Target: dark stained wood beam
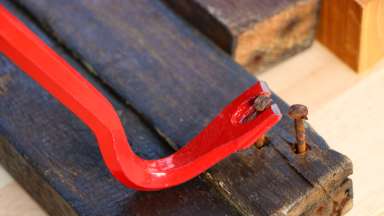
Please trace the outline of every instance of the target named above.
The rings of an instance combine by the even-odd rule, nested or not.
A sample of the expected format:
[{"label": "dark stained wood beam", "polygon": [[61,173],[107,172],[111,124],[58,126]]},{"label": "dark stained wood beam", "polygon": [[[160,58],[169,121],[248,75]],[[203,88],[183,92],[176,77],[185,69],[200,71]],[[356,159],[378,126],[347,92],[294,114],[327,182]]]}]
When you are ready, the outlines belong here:
[{"label": "dark stained wood beam", "polygon": [[[117,1],[113,4],[103,1],[85,1],[19,0],[18,3],[22,6],[63,46],[93,74],[105,84],[109,90],[144,119],[152,132],[157,131],[156,136],[175,149],[179,148],[195,135],[231,100],[256,81],[252,76],[248,74],[223,53],[189,27],[160,2],[147,0]],[[292,123],[286,116],[270,134],[270,144],[259,150],[253,149],[235,154],[212,168],[201,177],[209,184],[207,189],[220,193],[218,200],[224,198],[226,207],[222,210],[230,212],[234,209],[242,215],[258,215],[285,214],[290,215],[311,214],[325,208],[334,209],[343,209],[345,202],[335,202],[334,195],[352,172],[351,162],[344,156],[330,149],[324,141],[309,126],[308,139],[311,150],[304,156],[297,155],[290,148],[294,138]],[[92,209],[93,205],[86,200],[71,187],[62,187],[61,194],[71,194],[60,200],[68,205]],[[125,205],[134,213],[137,200],[133,199],[118,204],[122,209]],[[273,98],[285,113],[288,106],[276,96]],[[108,204],[98,203],[98,212],[108,212]],[[176,208],[182,203],[171,203],[172,207],[163,205],[163,211]],[[116,190],[107,192],[113,197],[120,197],[120,191]],[[207,208],[208,203],[197,203],[198,208]],[[344,193],[343,199],[351,200],[349,193]],[[42,205],[54,205],[41,200]],[[186,188],[192,191],[195,186],[191,185]],[[75,144],[73,151],[82,146]],[[193,203],[197,196],[188,201]],[[97,173],[87,179],[92,180]],[[24,127],[21,122],[17,127]],[[25,183],[24,187],[32,187]],[[85,214],[77,211],[80,216]],[[56,153],[48,151],[50,155]],[[41,163],[46,166],[47,161]],[[143,193],[147,196],[152,193]]]},{"label": "dark stained wood beam", "polygon": [[[133,212],[139,215],[205,215],[209,214],[226,215],[238,215],[237,211],[208,183],[199,178],[183,185],[166,191],[147,193],[139,192],[127,189],[113,178],[105,166],[98,149],[95,138],[89,129],[57,101],[49,95],[2,56],[0,56],[0,78],[9,77],[6,85],[8,89],[0,94],[0,162],[37,202],[51,215],[126,215]],[[161,138],[143,123],[135,113],[115,100],[113,96],[102,90],[103,94],[113,101],[122,121],[127,129],[126,132],[136,153],[145,158],[160,158],[171,153],[172,149],[163,143]]]},{"label": "dark stained wood beam", "polygon": [[[147,193],[130,190],[123,186],[111,176],[104,164],[98,149],[94,135],[82,122],[2,55],[0,57],[0,162],[35,200],[51,215],[103,215],[116,216],[133,214],[138,215],[240,215],[209,183],[199,177],[181,186],[164,191]],[[135,152],[143,158],[154,159],[170,155],[173,151],[155,131],[134,111],[122,103],[106,88],[96,80],[31,22],[9,4],[5,5],[21,18],[42,38],[96,87],[112,102],[124,125],[132,147]],[[7,3],[0,0],[1,5]]]},{"label": "dark stained wood beam", "polygon": [[310,46],[314,39],[316,26],[318,18],[319,4],[319,0],[250,0],[162,0],[190,23],[210,38],[219,46],[232,56],[235,61],[242,65],[247,67],[253,71],[263,70],[297,53]]}]

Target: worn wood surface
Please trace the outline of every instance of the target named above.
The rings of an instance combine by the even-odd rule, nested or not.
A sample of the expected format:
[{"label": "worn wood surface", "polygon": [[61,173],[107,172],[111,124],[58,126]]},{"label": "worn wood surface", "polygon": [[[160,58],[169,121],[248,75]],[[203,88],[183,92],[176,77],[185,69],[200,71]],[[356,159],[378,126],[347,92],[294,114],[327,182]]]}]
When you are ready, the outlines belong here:
[{"label": "worn wood surface", "polygon": [[[36,17],[56,39],[66,46],[88,69],[109,86],[110,90],[134,109],[174,148],[180,147],[203,128],[208,121],[227,103],[247,87],[255,82],[254,78],[248,74],[193,30],[188,27],[159,2],[145,1],[119,1],[117,6],[105,2],[53,1],[18,1],[22,5]],[[350,162],[343,156],[329,149],[321,138],[311,130],[308,134],[315,151],[310,151],[307,157],[300,157],[285,149],[292,137],[291,122],[285,117],[278,127],[272,132],[271,144],[260,150],[251,149],[234,155],[216,166],[202,177],[213,186],[240,214],[287,214],[294,215],[310,212],[321,207],[319,201],[327,198],[329,203],[333,204],[332,194],[351,172]],[[285,111],[287,106],[278,98],[274,98]],[[72,199],[64,200],[71,205]],[[306,165],[313,168],[304,170]],[[40,201],[42,205],[47,203]]]},{"label": "worn wood surface", "polygon": [[384,57],[384,0],[341,0],[339,1],[325,0],[322,1],[321,20],[318,32],[318,38],[320,41],[357,72],[364,72]]},{"label": "worn wood surface", "polygon": [[[40,203],[45,203],[44,208],[52,215],[125,215],[132,212],[138,215],[184,215],[217,214],[237,215],[236,211],[222,199],[214,189],[198,178],[180,187],[165,191],[152,193],[143,193],[130,190],[119,184],[109,173],[103,163],[93,135],[82,123],[54,99],[2,57],[1,58],[0,76],[9,76],[10,80],[7,85],[7,91],[0,96],[2,101],[1,112],[0,148],[1,162],[21,185],[30,186],[24,188]],[[127,129],[127,133],[134,148],[139,155],[148,158],[157,158],[168,154],[172,151],[168,146],[164,146],[160,139],[148,129],[131,110],[124,108],[120,104],[114,103]]]},{"label": "worn wood surface", "polygon": [[[353,186],[354,197],[352,210],[348,212],[346,216],[382,216],[384,212],[384,189],[383,184],[384,176],[376,174],[384,171],[384,165],[382,156],[384,152],[384,137],[380,136],[382,128],[384,128],[384,102],[381,95],[384,90],[384,59],[365,76],[358,75],[327,49],[316,41],[311,48],[266,72],[257,74],[259,78],[267,81],[279,96],[289,103],[303,103],[308,105],[310,110],[309,123],[325,138],[331,147],[349,156],[354,163]],[[17,215],[40,216],[45,215],[39,207],[0,166],[0,215]],[[360,143],[365,143],[369,148],[362,147]],[[369,115],[361,110],[369,109]],[[327,83],[327,89],[322,87]],[[368,131],[367,125],[372,125]],[[283,76],[288,72],[290,76]],[[344,107],[354,107],[349,109]]]},{"label": "worn wood surface", "polygon": [[260,0],[256,1],[250,0],[164,0],[167,4],[194,26],[206,35],[233,57],[235,61],[252,69],[252,71],[258,70],[263,70],[310,46],[314,38],[316,26],[318,18],[319,4],[319,0]]},{"label": "worn wood surface", "polygon": [[[24,188],[44,207],[46,211],[52,215],[126,215],[130,213],[137,215],[238,215],[213,188],[199,178],[179,187],[161,192],[143,193],[126,189],[111,176],[104,165],[94,137],[89,129],[59,103],[33,81],[2,56],[0,56],[0,78],[2,85],[0,93],[0,161]],[[152,159],[165,156],[174,151],[130,109],[124,106],[110,93],[91,77],[85,74],[84,70],[72,61],[72,65],[77,66],[78,70],[92,82],[115,106],[126,129],[126,133],[135,152],[145,158]],[[65,57],[68,57],[47,38],[44,39]],[[35,30],[42,36],[41,31]]]}]

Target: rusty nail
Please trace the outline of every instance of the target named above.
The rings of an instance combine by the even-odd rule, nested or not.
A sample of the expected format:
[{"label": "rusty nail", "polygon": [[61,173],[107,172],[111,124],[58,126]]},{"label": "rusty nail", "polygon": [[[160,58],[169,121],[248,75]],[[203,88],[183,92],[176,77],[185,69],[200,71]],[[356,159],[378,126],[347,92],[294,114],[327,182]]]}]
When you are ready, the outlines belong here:
[{"label": "rusty nail", "polygon": [[256,141],[255,146],[255,147],[259,149],[263,147],[266,143],[267,141],[267,139],[266,135],[263,135]]},{"label": "rusty nail", "polygon": [[253,105],[255,109],[257,112],[261,112],[265,110],[267,108],[272,105],[273,101],[270,97],[263,95],[261,95],[257,97],[256,98],[253,103]]},{"label": "rusty nail", "polygon": [[[261,112],[265,110],[267,108],[272,105],[273,101],[270,97],[264,95],[260,95],[254,100],[253,105],[256,111],[257,112]],[[256,142],[255,144],[256,148],[260,148],[264,146],[267,140],[267,139],[265,135],[262,135]]]},{"label": "rusty nail", "polygon": [[290,107],[288,111],[288,116],[292,119],[293,119],[295,123],[296,141],[296,152],[300,154],[306,152],[307,148],[305,130],[304,120],[307,120],[308,110],[306,106],[298,104],[295,104]]}]

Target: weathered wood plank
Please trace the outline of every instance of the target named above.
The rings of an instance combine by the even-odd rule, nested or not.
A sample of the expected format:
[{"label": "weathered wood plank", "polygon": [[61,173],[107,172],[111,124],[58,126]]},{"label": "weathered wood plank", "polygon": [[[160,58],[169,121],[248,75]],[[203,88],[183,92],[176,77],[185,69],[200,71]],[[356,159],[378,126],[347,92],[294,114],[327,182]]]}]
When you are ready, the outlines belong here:
[{"label": "weathered wood plank", "polygon": [[322,5],[321,16],[318,34],[318,39],[326,46],[354,70],[360,73],[366,71],[373,66],[384,57],[384,0],[341,0],[337,1],[327,0],[323,0]]},{"label": "weathered wood plank", "polygon": [[[0,55],[0,80],[1,84],[0,99],[0,161],[24,188],[52,215],[125,215],[129,214],[146,215],[238,215],[235,209],[231,208],[209,184],[198,178],[184,185],[165,191],[149,193],[138,192],[125,188],[112,177],[103,163],[95,139],[90,130],[56,100],[7,60],[4,56]],[[142,157],[154,159],[165,156],[174,151],[151,129],[147,125],[137,114],[117,101],[115,97],[73,61],[67,59],[112,102],[117,110],[124,125],[134,151]],[[37,29],[33,28],[42,38],[64,57],[69,57]],[[11,8],[15,14],[21,15]],[[29,27],[34,26],[28,21]]]},{"label": "weathered wood plank", "polygon": [[194,26],[211,39],[233,57],[235,61],[242,65],[252,68],[252,72],[262,70],[287,58],[297,53],[310,46],[314,38],[316,26],[318,18],[319,0],[260,0],[256,1],[250,0],[164,0],[167,4]]},{"label": "weathered wood plank", "polygon": [[[196,179],[186,185],[166,191],[155,193],[141,193],[126,189],[115,180],[109,173],[103,163],[92,133],[77,119],[50,96],[3,58],[1,56],[0,75],[11,77],[7,84],[7,91],[0,96],[1,102],[1,133],[0,148],[1,162],[39,203],[48,203],[42,206],[52,215],[122,215],[132,211],[137,214],[164,215],[230,214],[236,215],[236,211],[232,210],[218,195],[214,196],[216,192],[200,179]],[[129,126],[128,136],[132,137],[131,142],[138,155],[148,158],[156,158],[167,155],[170,150],[160,142],[158,138],[149,131],[132,112],[118,104],[116,108],[120,110],[122,121]],[[152,208],[147,207],[150,202]]]},{"label": "weathered wood plank", "polygon": [[[195,135],[218,113],[221,108],[249,86],[253,84],[255,80],[210,43],[181,21],[159,2],[151,1],[117,1],[113,4],[100,1],[59,1],[37,0],[33,1],[19,0],[18,2],[25,7],[42,23],[48,27],[49,31],[81,60],[117,94],[135,109],[175,148],[179,148]],[[346,178],[351,172],[350,161],[337,153],[338,157],[323,157],[321,153],[329,153],[329,149],[325,143],[317,134],[310,130],[308,134],[314,145],[318,146],[317,157],[298,157],[292,152],[282,152],[280,146],[288,146],[288,141],[292,135],[292,123],[285,116],[283,120],[274,130],[281,141],[274,141],[262,149],[261,156],[250,160],[249,154],[254,155],[254,149],[234,155],[211,169],[205,177],[209,181],[243,214],[283,214],[298,215],[308,211],[308,206],[318,207],[318,201],[322,200],[338,187],[341,183],[323,184],[315,181],[321,179],[328,182],[335,173]],[[296,166],[300,161],[314,169],[303,172]],[[283,110],[287,110],[287,105],[274,95],[274,98]]]}]

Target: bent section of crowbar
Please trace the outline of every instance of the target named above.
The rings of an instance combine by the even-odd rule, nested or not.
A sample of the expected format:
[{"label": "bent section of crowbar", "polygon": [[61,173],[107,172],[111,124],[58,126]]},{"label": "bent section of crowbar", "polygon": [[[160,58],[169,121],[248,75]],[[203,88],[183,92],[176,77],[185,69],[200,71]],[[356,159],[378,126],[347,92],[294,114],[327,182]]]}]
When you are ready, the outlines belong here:
[{"label": "bent section of crowbar", "polygon": [[72,67],[60,57],[13,15],[0,5],[0,52],[4,54],[22,70],[31,77],[83,121],[93,132],[97,138],[98,144],[105,163],[112,174],[121,182],[128,187],[138,190],[158,190],[177,185],[189,180],[203,172],[232,153],[250,146],[280,120],[281,115],[276,105],[272,105],[258,115],[251,121],[242,121],[254,110],[252,103],[257,96],[271,94],[266,85],[260,82],[256,84],[242,94],[220,112],[216,118],[201,132],[185,146],[170,156],[156,160],[145,160],[137,156],[131,149],[119,118],[110,102]]}]

